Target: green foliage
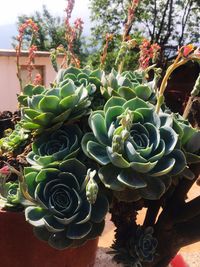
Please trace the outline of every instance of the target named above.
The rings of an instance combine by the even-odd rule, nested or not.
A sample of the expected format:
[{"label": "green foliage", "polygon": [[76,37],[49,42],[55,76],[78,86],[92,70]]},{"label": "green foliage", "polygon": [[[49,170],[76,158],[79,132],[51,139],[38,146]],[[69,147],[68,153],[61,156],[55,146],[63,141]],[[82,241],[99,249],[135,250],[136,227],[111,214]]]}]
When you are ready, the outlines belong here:
[{"label": "green foliage", "polygon": [[[119,35],[115,35],[113,39],[109,44],[108,49],[108,51],[104,68],[105,72],[108,73],[113,69],[111,68],[117,68],[118,64],[116,64],[116,59],[118,55],[121,44],[121,38],[123,38]],[[137,48],[131,48],[124,56],[125,60],[124,69],[129,70],[133,70],[137,68],[138,66],[139,53],[139,49]],[[97,45],[98,49],[93,49],[91,53],[90,52],[87,58],[87,64],[94,68],[94,69],[99,67],[100,65],[100,44]],[[138,46],[141,42],[142,36],[138,33],[134,33],[136,34],[131,35],[131,38],[134,38],[138,44]],[[103,35],[102,34],[101,39],[105,36]],[[98,43],[102,43],[104,42],[100,42]]]},{"label": "green foliage", "polygon": [[[200,37],[199,33],[200,13],[200,4],[199,0],[191,1],[175,0],[177,1],[167,0],[168,1],[160,0],[162,1],[151,0],[153,1],[145,0],[140,2],[135,14],[135,22],[132,31],[140,32],[144,37],[150,39],[152,43],[157,43],[161,46],[165,53],[165,56],[169,56],[173,52],[177,51],[177,46],[181,46],[185,43],[191,42],[198,43]],[[125,0],[121,1],[117,0],[90,0],[91,19],[94,24],[92,29],[92,33],[95,37],[94,43],[101,38],[106,32],[110,33],[119,34],[121,33],[122,25],[127,21],[128,5],[132,2],[129,0]]]},{"label": "green foliage", "polygon": [[21,192],[20,192],[19,188],[18,183],[7,182],[5,185],[4,190],[4,196],[7,200],[7,202],[5,206],[5,207],[10,208],[15,207],[20,204],[21,204],[22,198]]},{"label": "green foliage", "polygon": [[126,249],[118,247],[115,244],[113,247],[116,251],[114,258],[117,262],[120,262],[124,264],[124,266],[129,267],[129,266],[134,267],[141,267],[143,266],[143,262],[153,262],[155,256],[158,243],[157,238],[153,237],[153,233],[154,231],[152,227],[143,228],[139,226],[136,231],[135,235],[129,236],[128,240],[126,242]]},{"label": "green foliage", "polygon": [[[25,32],[23,45],[23,49],[28,49],[30,42],[34,43],[39,51],[49,51],[56,48],[61,45],[67,49],[68,44],[67,43],[65,36],[66,31],[65,26],[64,18],[57,16],[53,16],[44,4],[42,12],[37,11],[30,16],[22,15],[18,17],[17,26],[19,26],[24,23],[27,19],[31,19],[37,24],[39,29],[37,37],[32,40],[32,33],[30,29],[26,29]],[[83,51],[82,46],[81,36],[77,36],[79,37],[75,41],[74,48],[75,54],[79,55],[81,59],[84,61],[85,55]],[[16,48],[16,39],[17,38],[13,37],[14,42],[13,43],[13,47]]]},{"label": "green foliage", "polygon": [[173,114],[169,114],[163,111],[156,115],[153,105],[145,101],[136,96],[128,101],[124,98],[118,97],[111,97],[104,106],[104,110],[99,110],[92,113],[89,119],[89,124],[93,133],[86,133],[82,140],[82,148],[86,155],[103,166],[99,171],[99,177],[106,187],[110,188],[119,199],[125,196],[115,192],[131,189],[135,192],[133,198],[137,199],[141,197],[148,199],[157,199],[161,197],[169,187],[174,177],[180,174],[183,175],[187,169],[187,165],[185,152],[194,153],[200,149],[194,145],[200,137],[198,132],[188,124],[183,121],[176,119]]},{"label": "green foliage", "polygon": [[55,162],[60,162],[69,158],[77,157],[76,156],[80,149],[80,140],[82,135],[81,131],[77,125],[69,125],[62,127],[50,134],[44,134],[37,138],[37,139],[32,145],[32,150],[27,157],[27,161],[32,165],[37,165],[43,167],[45,167]]},{"label": "green foliage", "polygon": [[29,133],[25,129],[20,126],[20,124],[17,124],[14,130],[10,132],[4,137],[0,139],[0,150],[1,154],[15,151],[16,150],[20,147],[25,147],[29,138]]},{"label": "green foliage", "polygon": [[105,34],[106,33],[110,33],[119,34],[121,30],[127,14],[128,4],[132,1],[128,0],[123,1],[119,0],[97,0],[99,1],[90,0],[91,19],[94,23],[94,25],[92,28],[92,34],[98,40],[102,38]]},{"label": "green foliage", "polygon": [[151,100],[155,99],[155,89],[152,82],[148,82],[145,77],[145,72],[136,70],[137,71],[126,71],[121,74],[117,73],[113,68],[109,75],[104,75],[102,78],[102,82],[103,86],[101,89],[102,94],[108,99],[112,96],[116,96],[126,98],[124,99],[129,100],[137,96],[138,97],[146,101],[147,100]]},{"label": "green foliage", "polygon": [[85,69],[80,70],[72,67],[68,69],[59,71],[56,80],[54,88],[46,89],[43,87],[34,87],[30,85],[25,88],[25,95],[19,97],[19,102],[23,105],[22,112],[22,119],[21,123],[26,130],[33,130],[40,134],[45,129],[54,130],[60,128],[64,122],[77,119],[88,114],[91,103],[92,96],[96,90],[101,84],[100,80],[102,75],[100,71],[92,71]]},{"label": "green foliage", "polygon": [[82,163],[75,159],[71,159],[64,161],[56,168],[45,168],[39,171],[33,167],[25,168],[25,177],[28,187],[28,191],[35,201],[35,205],[27,207],[25,211],[26,220],[35,227],[35,234],[42,240],[46,241],[53,247],[57,249],[64,249],[68,247],[72,247],[83,244],[89,239],[95,238],[101,234],[104,226],[104,218],[108,210],[108,201],[103,195],[98,194],[94,204],[89,203],[86,196],[85,183],[86,167]]}]

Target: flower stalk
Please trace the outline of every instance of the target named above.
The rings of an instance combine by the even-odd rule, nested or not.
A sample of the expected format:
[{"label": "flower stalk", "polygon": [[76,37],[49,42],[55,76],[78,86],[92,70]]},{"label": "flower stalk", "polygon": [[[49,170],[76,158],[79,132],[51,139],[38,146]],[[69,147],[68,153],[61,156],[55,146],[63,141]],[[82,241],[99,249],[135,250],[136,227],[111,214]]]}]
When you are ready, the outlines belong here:
[{"label": "flower stalk", "polygon": [[163,79],[161,84],[159,92],[158,92],[156,109],[156,113],[159,113],[161,105],[162,105],[163,101],[162,101],[164,97],[164,93],[168,83],[168,80],[174,70],[191,60],[200,60],[200,54],[198,49],[197,48],[194,52],[194,46],[190,44],[189,45],[181,47],[178,52],[177,58],[175,59],[174,63],[170,66],[169,66]]},{"label": "flower stalk", "polygon": [[[15,49],[16,49],[16,59],[17,71],[17,75],[20,85],[20,89],[21,95],[23,92],[23,87],[21,74],[20,59],[21,52],[22,48],[24,34],[26,29],[30,27],[32,31],[32,36],[29,49],[29,63],[31,64],[34,57],[34,51],[36,51],[36,46],[32,46],[32,42],[34,38],[34,37],[38,32],[39,29],[38,28],[37,24],[31,19],[27,19],[19,28],[19,34],[17,37],[18,44]],[[31,75],[31,71],[30,71],[29,72],[29,78]],[[30,69],[29,67],[29,71]]]},{"label": "flower stalk", "polygon": [[107,55],[109,43],[110,42],[113,40],[113,34],[108,34],[107,32],[106,37],[106,42],[103,49],[102,55],[100,57],[100,69],[101,69],[103,70],[105,66],[105,63]]},{"label": "flower stalk", "polygon": [[[124,65],[125,59],[124,55],[126,54],[127,50],[128,47],[129,49],[134,47],[136,46],[135,39],[133,43],[132,42],[132,47],[129,47],[131,46],[125,43],[129,42],[132,41],[129,35],[131,28],[132,27],[135,15],[136,8],[137,8],[139,4],[139,0],[133,0],[132,3],[128,9],[128,13],[127,22],[125,23],[124,30],[122,37],[122,42],[121,47],[118,54],[117,58],[119,59],[119,58],[121,59],[119,64],[118,67],[118,73],[121,73],[123,69]],[[118,60],[115,61],[118,62]]]}]

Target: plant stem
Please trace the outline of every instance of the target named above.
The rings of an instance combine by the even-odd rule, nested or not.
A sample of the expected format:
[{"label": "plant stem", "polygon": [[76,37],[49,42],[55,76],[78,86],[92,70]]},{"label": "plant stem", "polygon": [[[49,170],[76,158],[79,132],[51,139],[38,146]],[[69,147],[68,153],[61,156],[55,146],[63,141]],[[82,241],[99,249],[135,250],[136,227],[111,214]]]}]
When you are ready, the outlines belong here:
[{"label": "plant stem", "polygon": [[194,96],[190,96],[187,103],[183,113],[183,118],[186,119],[188,118],[192,105],[194,98]]},{"label": "plant stem", "polygon": [[181,56],[181,54],[179,53],[176,59],[173,64],[169,67],[168,68],[164,77],[161,84],[160,89],[158,93],[156,109],[156,113],[159,113],[160,108],[162,104],[163,103],[159,101],[162,97],[164,94],[165,90],[167,86],[168,80],[173,71],[179,67],[184,64],[189,60],[187,59],[181,59],[179,62],[179,60]]},{"label": "plant stem", "polygon": [[24,197],[28,200],[34,203],[35,203],[35,201],[30,195],[28,192],[27,187],[27,185],[24,179],[24,177],[21,171],[19,171],[13,167],[9,165],[11,172],[17,175],[18,177],[19,182],[20,186],[20,189]]},{"label": "plant stem", "polygon": [[21,74],[20,60],[21,48],[22,44],[22,40],[20,40],[19,45],[16,49],[16,54],[17,60],[16,64],[17,66],[17,75],[20,85],[20,94],[24,93],[23,92],[23,88]]}]

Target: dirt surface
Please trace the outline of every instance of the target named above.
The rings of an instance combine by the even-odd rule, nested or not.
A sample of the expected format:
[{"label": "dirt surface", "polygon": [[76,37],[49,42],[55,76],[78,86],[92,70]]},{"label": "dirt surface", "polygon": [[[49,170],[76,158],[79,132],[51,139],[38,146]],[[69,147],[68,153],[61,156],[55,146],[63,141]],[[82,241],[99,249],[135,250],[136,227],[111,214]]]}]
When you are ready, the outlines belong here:
[{"label": "dirt surface", "polygon": [[115,263],[112,259],[112,255],[109,254],[110,249],[106,248],[99,248],[97,252],[96,261],[94,267],[124,267],[120,264]]}]

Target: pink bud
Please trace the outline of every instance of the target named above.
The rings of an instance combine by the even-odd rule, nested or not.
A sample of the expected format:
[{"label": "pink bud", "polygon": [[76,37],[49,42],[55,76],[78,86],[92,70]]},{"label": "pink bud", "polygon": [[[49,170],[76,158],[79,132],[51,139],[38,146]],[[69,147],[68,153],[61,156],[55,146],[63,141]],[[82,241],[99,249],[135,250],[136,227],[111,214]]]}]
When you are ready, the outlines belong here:
[{"label": "pink bud", "polygon": [[0,169],[0,174],[5,175],[6,175],[6,176],[10,174],[10,172],[11,172],[9,167],[7,165],[3,167]]},{"label": "pink bud", "polygon": [[186,57],[194,50],[194,45],[192,44],[190,44],[183,47],[183,56]]}]

